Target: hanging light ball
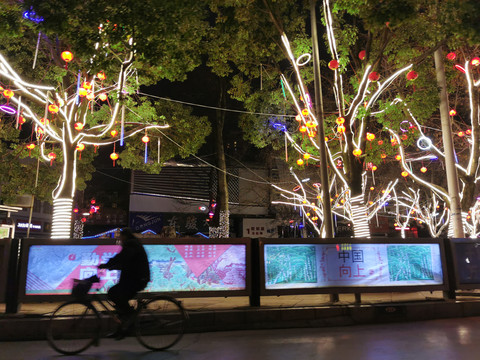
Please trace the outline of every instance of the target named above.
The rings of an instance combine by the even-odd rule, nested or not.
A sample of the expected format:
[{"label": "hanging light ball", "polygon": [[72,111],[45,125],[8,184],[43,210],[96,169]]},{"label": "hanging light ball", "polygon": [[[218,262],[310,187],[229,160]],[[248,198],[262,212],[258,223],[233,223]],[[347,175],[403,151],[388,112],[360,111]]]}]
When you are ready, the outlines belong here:
[{"label": "hanging light ball", "polygon": [[45,126],[48,126],[50,121],[49,120],[45,118],[41,118],[40,121],[41,124]]},{"label": "hanging light ball", "polygon": [[59,109],[57,105],[53,104],[52,104],[48,106],[48,111],[52,114],[54,114],[58,113]]},{"label": "hanging light ball", "polygon": [[81,97],[85,97],[88,93],[87,89],[86,89],[82,87],[82,89],[81,87],[78,91],[79,96]]},{"label": "hanging light ball", "polygon": [[453,117],[453,115],[454,117],[457,113],[455,109],[452,109],[449,111],[449,115]]},{"label": "hanging light ball", "polygon": [[368,133],[367,131],[366,138],[368,141],[373,141],[375,138],[375,134],[371,133]]},{"label": "hanging light ball", "polygon": [[81,143],[77,145],[76,148],[77,151],[83,151],[85,149],[85,145],[82,143]]},{"label": "hanging light ball", "polygon": [[402,159],[401,155],[399,154],[398,153],[395,157],[396,160],[399,161]]},{"label": "hanging light ball", "polygon": [[116,153],[114,152],[110,154],[110,158],[114,161],[116,161],[119,157],[120,156]]},{"label": "hanging light ball", "polygon": [[80,122],[78,122],[74,124],[74,126],[75,130],[80,131],[84,128],[84,124]]},{"label": "hanging light ball", "polygon": [[364,60],[366,57],[366,50],[361,50],[358,55],[358,57],[360,60]]},{"label": "hanging light ball", "polygon": [[81,87],[87,90],[93,89],[92,88],[92,84],[90,82],[86,81],[82,83]]},{"label": "hanging light ball", "polygon": [[370,188],[371,192],[372,191],[375,189],[372,185]]},{"label": "hanging light ball", "polygon": [[353,152],[352,152],[355,157],[358,157],[362,154],[362,150],[360,149],[354,149]]},{"label": "hanging light ball", "polygon": [[23,116],[19,116],[18,120],[18,124],[21,125],[25,123],[26,121],[24,117]]},{"label": "hanging light ball", "polygon": [[94,96],[95,97],[93,92],[92,91],[88,91],[90,92],[87,92],[86,99],[90,101],[94,100]]},{"label": "hanging light ball", "polygon": [[379,80],[380,78],[380,74],[376,72],[372,72],[368,75],[368,79],[372,82],[375,82]]},{"label": "hanging light ball", "polygon": [[111,136],[114,137],[118,135],[118,131],[116,130],[112,130],[110,133]]},{"label": "hanging light ball", "polygon": [[308,153],[304,153],[306,154],[303,154],[303,158],[306,160],[307,160],[312,156]]},{"label": "hanging light ball", "polygon": [[107,99],[107,95],[106,93],[102,93],[99,95],[99,99],[102,101],[106,101]]},{"label": "hanging light ball", "polygon": [[340,133],[344,133],[346,129],[344,125],[340,125],[337,127],[337,131]]},{"label": "hanging light ball", "polygon": [[307,109],[303,109],[302,112],[303,117],[304,116],[308,116],[309,114],[309,110]]},{"label": "hanging light ball", "polygon": [[63,60],[67,63],[68,63],[73,60],[73,54],[69,51],[64,51],[61,54],[62,61]]},{"label": "hanging light ball", "polygon": [[14,96],[14,92],[12,91],[13,90],[7,89],[3,91],[3,96],[8,99],[9,99]]},{"label": "hanging light ball", "polygon": [[146,135],[142,137],[142,142],[146,143],[145,144],[149,142],[150,140],[150,138]]},{"label": "hanging light ball", "polygon": [[316,126],[314,122],[310,120],[306,123],[307,128],[315,128]]},{"label": "hanging light ball", "polygon": [[388,156],[384,153],[382,153],[381,156],[382,159],[384,159]]},{"label": "hanging light ball", "polygon": [[406,171],[402,171],[401,174],[401,176],[405,178],[406,177],[410,174]]},{"label": "hanging light ball", "polygon": [[328,63],[328,67],[332,70],[334,70],[338,69],[339,65],[339,63],[336,59],[332,60]]},{"label": "hanging light ball", "polygon": [[480,65],[480,58],[476,57],[472,59],[470,63],[471,63],[472,66],[476,66],[475,67]]},{"label": "hanging light ball", "polygon": [[303,133],[307,131],[307,127],[305,126],[301,126],[299,130],[299,131]]},{"label": "hanging light ball", "polygon": [[375,165],[373,165],[371,169],[373,171],[375,171],[379,168]]},{"label": "hanging light ball", "polygon": [[304,164],[304,160],[302,159],[298,159],[297,161],[297,165],[302,166]]},{"label": "hanging light ball", "polygon": [[416,71],[412,70],[407,73],[406,77],[408,81],[412,81],[418,78],[418,73]]},{"label": "hanging light ball", "polygon": [[336,123],[339,125],[341,125],[345,123],[345,119],[343,117],[339,117],[336,119]]},{"label": "hanging light ball", "polygon": [[27,149],[29,150],[33,150],[35,147],[36,146],[35,143],[30,143],[26,145]]},{"label": "hanging light ball", "polygon": [[104,72],[98,72],[100,73],[96,73],[98,74],[96,75],[98,79],[102,81],[106,79],[106,76]]},{"label": "hanging light ball", "polygon": [[297,114],[295,117],[295,120],[300,122],[301,120],[302,122],[302,118],[301,115]]},{"label": "hanging light ball", "polygon": [[452,61],[456,59],[456,54],[455,52],[451,52],[447,54],[446,57],[448,60]]},{"label": "hanging light ball", "polygon": [[383,143],[383,140],[379,140],[378,143],[378,145],[381,145],[379,146],[383,145],[384,141]]},{"label": "hanging light ball", "polygon": [[422,166],[420,170],[422,173],[426,173],[427,172],[427,168],[424,166]]},{"label": "hanging light ball", "polygon": [[47,156],[48,156],[48,158],[52,161],[56,159],[56,154],[54,152],[50,152]]}]

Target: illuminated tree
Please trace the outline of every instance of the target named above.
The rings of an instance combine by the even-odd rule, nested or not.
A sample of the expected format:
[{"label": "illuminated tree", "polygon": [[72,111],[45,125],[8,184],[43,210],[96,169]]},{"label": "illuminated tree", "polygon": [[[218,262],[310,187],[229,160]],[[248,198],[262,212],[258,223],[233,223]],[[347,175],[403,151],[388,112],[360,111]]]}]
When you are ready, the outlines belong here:
[{"label": "illuminated tree", "polygon": [[[63,170],[57,185],[52,194],[53,200],[52,238],[69,238],[72,230],[72,209],[76,183],[77,159],[86,146],[98,146],[111,145],[118,141],[122,143],[124,139],[149,129],[165,129],[169,125],[147,124],[141,122],[124,122],[126,84],[133,71],[132,66],[133,50],[126,59],[121,62],[117,82],[108,85],[104,83],[105,73],[99,73],[93,76],[82,76],[79,72],[77,85],[67,88],[38,85],[27,83],[12,68],[4,57],[0,54],[0,78],[10,83],[15,92],[7,88],[3,90],[3,95],[15,108],[5,105],[3,111],[17,112],[21,117],[32,121],[35,128],[42,158],[48,162],[63,161]],[[97,102],[107,101],[109,97],[111,108],[106,106],[101,108],[98,113],[108,112],[108,121],[99,121],[106,119],[93,111]],[[72,60],[73,55],[67,51],[61,55],[67,64]],[[110,156],[114,162],[118,158],[118,154],[114,151]],[[49,148],[59,143],[61,152]],[[116,122],[121,118],[121,126],[116,131]]]}]

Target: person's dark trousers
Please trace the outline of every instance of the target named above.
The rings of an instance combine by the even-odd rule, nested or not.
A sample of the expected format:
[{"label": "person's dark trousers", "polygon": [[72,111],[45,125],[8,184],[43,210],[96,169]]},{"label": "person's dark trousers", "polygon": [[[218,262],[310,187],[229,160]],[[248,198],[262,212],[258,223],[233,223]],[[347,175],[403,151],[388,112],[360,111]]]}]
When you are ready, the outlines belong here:
[{"label": "person's dark trousers", "polygon": [[121,320],[123,321],[125,317],[132,313],[133,309],[129,304],[129,300],[135,297],[135,296],[138,291],[138,286],[134,286],[127,284],[118,283],[109,289],[108,294],[108,299],[112,301],[115,305],[115,307]]}]

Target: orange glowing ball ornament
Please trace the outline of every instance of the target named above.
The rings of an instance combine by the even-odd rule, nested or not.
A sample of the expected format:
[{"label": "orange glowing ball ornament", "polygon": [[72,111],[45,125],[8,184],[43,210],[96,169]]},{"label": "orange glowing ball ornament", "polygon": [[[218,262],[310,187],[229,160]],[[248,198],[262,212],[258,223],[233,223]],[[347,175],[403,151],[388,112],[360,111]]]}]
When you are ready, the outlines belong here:
[{"label": "orange glowing ball ornament", "polygon": [[371,133],[368,133],[367,131],[366,138],[368,141],[373,141],[375,138],[375,134]]},{"label": "orange glowing ball ornament", "polygon": [[360,149],[354,149],[353,152],[352,152],[355,157],[357,157],[361,156],[362,152],[362,150]]},{"label": "orange glowing ball ornament", "polygon": [[118,135],[118,131],[116,130],[112,130],[110,133],[111,136],[114,137]]},{"label": "orange glowing ball ornament", "polygon": [[449,111],[449,115],[453,117],[453,115],[454,117],[457,113],[455,109],[452,109]]},{"label": "orange glowing ball ornament", "polygon": [[308,153],[304,153],[306,154],[303,154],[303,158],[306,160],[307,160],[312,156]]},{"label": "orange glowing ball ornament", "polygon": [[58,113],[59,109],[57,105],[53,104],[52,104],[48,106],[48,111],[52,114],[54,114]]},{"label": "orange glowing ball ornament", "polygon": [[146,143],[145,144],[149,142],[150,140],[150,138],[146,135],[142,137],[142,142]]},{"label": "orange glowing ball ornament", "polygon": [[83,151],[85,149],[85,145],[82,143],[81,143],[77,145],[76,148],[77,151]]},{"label": "orange glowing ball ornament", "polygon": [[332,70],[335,70],[339,68],[339,62],[336,60],[332,60],[328,63],[328,67]]},{"label": "orange glowing ball ornament", "polygon": [[119,156],[117,153],[114,152],[110,154],[110,158],[114,161],[118,160]]},{"label": "orange glowing ball ornament", "polygon": [[304,164],[304,160],[302,159],[298,159],[297,161],[297,165],[302,166]]},{"label": "orange glowing ball ornament", "polygon": [[98,74],[96,75],[98,79],[102,81],[106,79],[106,76],[104,72],[98,72],[100,73],[96,73]]},{"label": "orange glowing ball ornament", "polygon": [[341,125],[345,123],[345,119],[343,117],[339,117],[336,119],[336,123],[339,125]]},{"label": "orange glowing ball ornament", "polygon": [[427,168],[424,166],[423,167],[422,166],[420,170],[422,173],[426,173],[427,172]]},{"label": "orange glowing ball ornament", "polygon": [[78,122],[74,124],[74,126],[75,130],[80,131],[84,128],[84,124],[80,122]]},{"label": "orange glowing ball ornament", "polygon": [[107,99],[107,95],[106,93],[102,93],[99,95],[99,99],[102,101],[106,101]]},{"label": "orange glowing ball ornament", "polygon": [[3,91],[3,96],[8,99],[9,99],[14,96],[14,92],[12,91],[13,90],[7,89]]},{"label": "orange glowing ball ornament", "polygon": [[69,51],[63,51],[61,54],[61,56],[62,60],[66,62],[67,63],[68,63],[73,60],[73,54]]},{"label": "orange glowing ball ornament", "polygon": [[405,178],[406,177],[410,174],[406,171],[402,171],[401,174],[401,176]]}]

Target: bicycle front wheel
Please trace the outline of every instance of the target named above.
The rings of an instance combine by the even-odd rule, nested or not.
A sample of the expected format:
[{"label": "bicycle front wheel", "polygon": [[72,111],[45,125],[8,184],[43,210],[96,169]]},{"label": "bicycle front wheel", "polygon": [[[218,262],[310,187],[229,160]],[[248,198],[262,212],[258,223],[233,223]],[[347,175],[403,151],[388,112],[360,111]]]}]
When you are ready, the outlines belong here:
[{"label": "bicycle front wheel", "polygon": [[71,301],[60,306],[52,315],[49,322],[47,336],[48,342],[53,349],[60,353],[68,355],[77,354],[85,350],[99,339],[101,326],[100,318],[98,313],[91,303],[87,303],[76,301]]},{"label": "bicycle front wheel", "polygon": [[185,311],[179,301],[171,297],[165,296],[159,296],[150,300],[143,305],[136,319],[135,326],[136,335],[138,340],[142,345],[151,350],[162,350],[167,349],[173,346],[182,338],[185,328],[187,316]]}]

